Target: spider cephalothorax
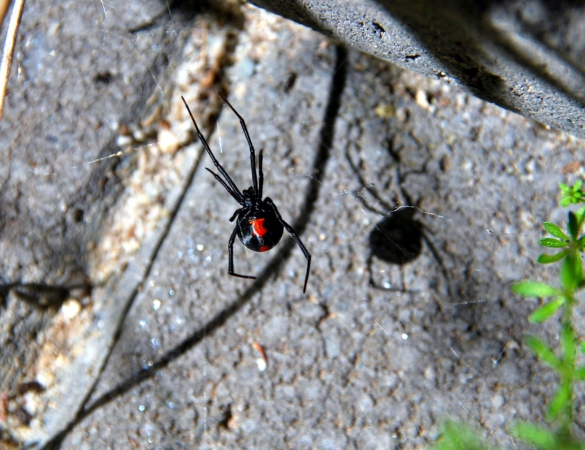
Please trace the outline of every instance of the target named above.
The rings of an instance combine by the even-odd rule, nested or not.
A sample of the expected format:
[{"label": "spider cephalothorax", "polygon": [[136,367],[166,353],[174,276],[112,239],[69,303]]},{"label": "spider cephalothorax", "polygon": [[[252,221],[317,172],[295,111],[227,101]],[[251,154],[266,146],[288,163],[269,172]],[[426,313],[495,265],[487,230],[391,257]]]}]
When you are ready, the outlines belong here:
[{"label": "spider cephalothorax", "polygon": [[276,206],[269,197],[262,199],[263,188],[262,151],[260,152],[258,160],[258,176],[256,172],[255,151],[244,120],[241,116],[223,95],[219,94],[225,102],[237,116],[239,120],[250,150],[250,158],[252,177],[252,186],[247,189],[240,191],[223,167],[218,162],[201,132],[184,98],[182,98],[192,120],[199,138],[201,142],[219,173],[218,174],[206,168],[227,191],[241,206],[231,215],[230,222],[236,221],[236,225],[230,237],[228,244],[229,259],[228,266],[228,273],[233,276],[250,279],[255,279],[256,277],[234,273],[233,254],[233,245],[236,234],[244,245],[251,250],[258,252],[265,252],[277,245],[285,228],[307,259],[307,266],[303,292],[306,292],[310,269],[311,255],[301,241],[294,229],[283,220]]}]

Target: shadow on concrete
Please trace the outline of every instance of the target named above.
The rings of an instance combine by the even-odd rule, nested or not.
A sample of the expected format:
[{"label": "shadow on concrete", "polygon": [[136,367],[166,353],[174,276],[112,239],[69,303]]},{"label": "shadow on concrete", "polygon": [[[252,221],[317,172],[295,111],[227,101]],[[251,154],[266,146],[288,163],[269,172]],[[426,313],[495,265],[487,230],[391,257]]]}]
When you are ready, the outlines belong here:
[{"label": "shadow on concrete", "polygon": [[[274,275],[280,271],[285,262],[290,256],[296,244],[290,239],[273,258],[264,271],[248,289],[235,301],[220,312],[202,327],[178,345],[163,356],[150,367],[135,374],[82,410],[76,417],[64,430],[45,445],[44,450],[52,450],[60,448],[62,441],[73,428],[96,410],[114,400],[144,381],[153,377],[159,371],[191,349],[205,338],[219,329],[247,303]],[[346,66],[347,52],[342,46],[336,46],[336,65],[324,117],[317,154],[313,166],[313,171],[318,174],[310,180],[302,210],[304,214],[297,219],[292,225],[299,235],[303,234],[314,211],[326,165],[333,145],[335,123],[341,103],[341,99],[345,84],[347,70]]]}]

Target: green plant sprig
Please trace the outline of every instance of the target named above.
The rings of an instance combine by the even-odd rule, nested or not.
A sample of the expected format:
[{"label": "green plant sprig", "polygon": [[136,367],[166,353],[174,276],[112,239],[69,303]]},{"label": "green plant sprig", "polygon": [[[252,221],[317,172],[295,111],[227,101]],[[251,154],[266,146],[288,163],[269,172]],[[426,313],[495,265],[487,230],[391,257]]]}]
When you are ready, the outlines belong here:
[{"label": "green plant sprig", "polygon": [[561,195],[560,205],[563,207],[567,207],[571,204],[585,203],[585,191],[581,190],[583,181],[579,179],[573,186],[569,186],[562,183],[560,183]]},{"label": "green plant sprig", "polygon": [[[511,429],[513,435],[539,449],[585,449],[585,444],[578,442],[573,436],[571,430],[574,417],[573,391],[576,382],[585,380],[585,365],[577,365],[577,339],[572,322],[572,311],[576,301],[575,297],[578,291],[585,287],[581,254],[585,247],[585,235],[580,235],[585,219],[585,206],[575,213],[568,212],[567,233],[563,232],[559,226],[550,222],[543,222],[544,229],[553,237],[539,239],[539,245],[561,251],[551,254],[541,254],[536,261],[542,264],[561,262],[559,274],[560,288],[536,281],[522,281],[511,287],[514,293],[527,297],[537,297],[547,300],[528,317],[531,323],[541,323],[552,317],[562,308],[562,314],[560,336],[560,351],[557,352],[541,339],[532,336],[526,337],[526,343],[539,359],[556,371],[559,376],[559,384],[553,397],[548,406],[546,417],[553,427],[549,428],[526,422],[517,422]],[[583,182],[579,181],[572,186],[561,184],[561,206],[565,207],[571,204],[585,203],[585,192],[581,190]],[[585,354],[585,345],[581,344],[581,352]]]},{"label": "green plant sprig", "polygon": [[[576,383],[585,380],[585,365],[578,365],[578,339],[572,324],[572,312],[576,302],[576,293],[585,287],[585,280],[581,255],[585,248],[585,235],[580,235],[585,221],[585,206],[575,213],[568,212],[567,233],[563,232],[559,226],[550,222],[543,222],[544,229],[552,236],[538,240],[541,246],[557,250],[554,254],[541,254],[536,261],[542,264],[561,263],[559,274],[560,287],[555,287],[543,282],[533,281],[522,281],[512,286],[512,292],[527,297],[535,297],[547,300],[529,316],[528,320],[533,323],[541,323],[552,317],[562,308],[562,314],[560,336],[560,350],[557,352],[541,339],[529,335],[525,342],[538,358],[559,374],[559,385],[547,409],[546,418],[551,423],[549,427],[523,421],[516,422],[511,428],[511,434],[526,443],[543,450],[585,450],[585,443],[580,442],[571,434],[574,415],[573,391]],[[486,450],[491,449],[475,429],[464,423],[449,421],[443,425],[441,436],[432,448],[434,450]],[[563,208],[573,204],[585,203],[585,192],[582,188],[582,181],[578,181],[572,187],[560,183],[561,195],[560,203]],[[585,355],[585,340],[582,340],[579,349]]]}]

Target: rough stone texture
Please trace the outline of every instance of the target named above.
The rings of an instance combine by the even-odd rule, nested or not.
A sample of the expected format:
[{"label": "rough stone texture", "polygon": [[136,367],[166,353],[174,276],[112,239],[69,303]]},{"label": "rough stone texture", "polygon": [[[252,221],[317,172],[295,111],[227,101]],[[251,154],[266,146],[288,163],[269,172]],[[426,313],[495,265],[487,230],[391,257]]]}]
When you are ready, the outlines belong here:
[{"label": "rough stone texture", "polygon": [[515,112],[583,138],[585,133],[585,8],[581,2],[537,0],[490,0],[478,1],[454,0],[249,0],[257,5],[303,24],[372,55],[434,78],[447,79],[477,96]]},{"label": "rough stone texture", "polygon": [[[47,449],[140,448],[423,448],[434,440],[442,419],[453,415],[482,427],[495,444],[518,445],[505,432],[511,419],[543,420],[544,408],[557,380],[521,345],[527,331],[555,343],[556,329],[529,326],[525,318],[537,303],[510,295],[509,284],[525,277],[550,279],[549,273],[534,264],[543,220],[563,221],[564,213],[556,209],[557,183],[582,175],[584,142],[463,93],[449,81],[431,80],[354,51],[347,51],[312,31],[256,8],[214,2],[184,9],[145,3],[118,4],[105,15],[100,4],[69,3],[55,5],[27,4],[19,45],[8,106],[0,126],[3,157],[1,261],[4,279],[0,334],[0,438],[4,448],[22,443]],[[227,221],[238,206],[204,168],[212,165],[195,136],[179,96],[184,94],[216,155],[241,189],[250,185],[249,155],[239,124],[213,91],[224,91],[246,120],[256,149],[264,149],[265,190],[314,255],[307,296],[301,294],[306,259],[287,237],[271,252],[253,255],[236,242],[236,269],[259,276],[256,281],[227,277],[227,242],[234,225]],[[122,151],[122,155],[86,165],[80,163]],[[583,333],[582,314],[577,312],[578,328]]]}]

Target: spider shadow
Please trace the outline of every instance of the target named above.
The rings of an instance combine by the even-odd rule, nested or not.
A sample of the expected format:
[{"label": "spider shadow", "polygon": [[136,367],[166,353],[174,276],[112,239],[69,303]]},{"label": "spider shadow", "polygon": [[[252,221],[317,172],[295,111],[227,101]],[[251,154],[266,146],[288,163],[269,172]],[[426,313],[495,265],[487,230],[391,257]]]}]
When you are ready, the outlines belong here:
[{"label": "spider shadow", "polygon": [[415,211],[411,208],[399,208],[385,217],[374,227],[369,236],[370,260],[375,257],[379,259],[394,265],[404,265],[413,261],[419,257],[422,251],[423,233],[423,224],[415,219]]},{"label": "spider shadow", "polygon": [[[404,266],[413,262],[420,257],[423,251],[423,243],[427,246],[446,277],[443,261],[431,239],[429,229],[420,221],[415,219],[419,210],[418,206],[399,206],[394,209],[388,208],[390,212],[383,214],[367,205],[366,208],[383,216],[382,220],[376,224],[370,233],[368,242],[370,253],[367,260],[367,265],[369,276],[369,285],[373,288],[387,291],[396,289],[379,285],[374,279],[372,267],[375,258],[393,265]],[[408,292],[414,292],[410,288]],[[397,289],[403,292],[404,289]]]},{"label": "spider shadow", "polygon": [[[424,213],[418,205],[420,201],[414,202],[403,186],[403,182],[410,172],[405,174],[400,171],[400,154],[394,149],[392,140],[387,140],[387,149],[393,160],[394,178],[403,201],[396,199],[394,207],[381,198],[374,186],[366,183],[360,172],[348,153],[346,152],[347,161],[363,188],[353,192],[354,197],[358,199],[366,209],[382,217],[381,221],[376,224],[370,234],[368,243],[370,252],[367,261],[367,267],[370,287],[386,291],[405,290],[379,286],[374,280],[372,268],[374,257],[393,265],[403,266],[414,261],[423,253],[423,242],[427,246],[439,266],[447,285],[447,292],[451,292],[449,278],[442,257],[433,243],[431,237],[432,233],[425,224],[416,219],[417,212]],[[372,206],[361,192],[367,191],[374,200],[383,208],[383,213],[377,206]]]}]

